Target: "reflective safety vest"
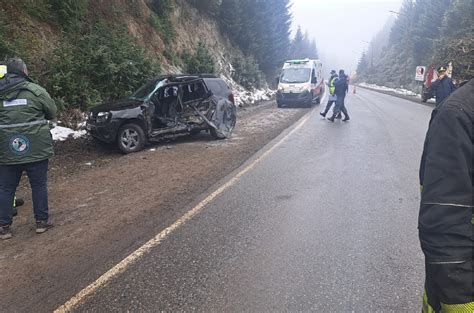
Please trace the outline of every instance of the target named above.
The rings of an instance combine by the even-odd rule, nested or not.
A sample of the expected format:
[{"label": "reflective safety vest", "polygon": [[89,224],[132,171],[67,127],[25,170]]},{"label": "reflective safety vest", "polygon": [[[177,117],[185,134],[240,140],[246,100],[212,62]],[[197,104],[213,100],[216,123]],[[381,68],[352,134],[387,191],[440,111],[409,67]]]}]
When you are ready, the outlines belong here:
[{"label": "reflective safety vest", "polygon": [[331,79],[330,83],[330,87],[329,90],[331,95],[333,95],[335,92],[335,88],[334,83],[336,79],[337,81],[337,77],[333,77],[335,78]]}]

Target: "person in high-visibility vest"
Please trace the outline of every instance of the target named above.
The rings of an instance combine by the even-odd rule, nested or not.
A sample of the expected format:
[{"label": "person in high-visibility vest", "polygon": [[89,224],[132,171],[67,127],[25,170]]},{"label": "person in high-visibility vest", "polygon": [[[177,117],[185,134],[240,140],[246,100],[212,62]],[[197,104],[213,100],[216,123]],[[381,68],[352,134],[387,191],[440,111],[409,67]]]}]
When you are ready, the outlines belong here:
[{"label": "person in high-visibility vest", "polygon": [[334,84],[338,77],[338,76],[335,70],[330,71],[330,78],[328,83],[329,91],[329,96],[328,101],[326,107],[324,111],[320,113],[321,116],[326,117],[327,113],[328,113],[332,105],[336,103],[337,96],[335,94],[335,88]]},{"label": "person in high-visibility vest", "polygon": [[425,290],[423,302],[423,313],[443,312],[441,313],[474,312],[474,273],[473,268],[474,200],[473,157],[474,89],[474,78],[467,83],[458,89],[445,99],[433,112],[426,137],[420,168],[421,200],[418,224],[420,242],[425,258]]}]

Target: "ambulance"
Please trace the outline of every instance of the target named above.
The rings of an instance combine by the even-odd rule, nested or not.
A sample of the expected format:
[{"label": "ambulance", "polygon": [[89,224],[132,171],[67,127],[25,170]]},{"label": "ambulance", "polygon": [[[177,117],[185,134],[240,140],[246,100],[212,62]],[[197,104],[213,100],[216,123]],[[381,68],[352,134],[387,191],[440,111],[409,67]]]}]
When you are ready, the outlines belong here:
[{"label": "ambulance", "polygon": [[322,63],[318,60],[303,59],[305,60],[290,60],[285,62],[278,80],[277,102],[278,108],[287,105],[302,105],[306,107],[310,107],[314,104],[319,104],[324,94],[324,81],[322,75]]}]

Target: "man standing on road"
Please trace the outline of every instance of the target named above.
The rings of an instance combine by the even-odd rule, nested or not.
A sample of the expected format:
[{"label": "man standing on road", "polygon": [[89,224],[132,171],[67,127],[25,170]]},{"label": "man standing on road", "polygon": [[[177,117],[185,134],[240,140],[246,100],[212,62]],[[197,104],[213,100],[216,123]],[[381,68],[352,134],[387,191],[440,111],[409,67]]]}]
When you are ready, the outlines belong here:
[{"label": "man standing on road", "polygon": [[473,225],[474,221],[473,208],[473,164],[474,78],[456,91],[434,110],[426,137],[420,169],[421,195],[421,201],[419,217],[419,234],[421,247],[425,256],[425,270],[426,274],[423,307],[423,313],[441,312],[445,313],[456,312],[474,312],[473,286]]},{"label": "man standing on road", "polygon": [[348,88],[347,81],[347,77],[344,72],[345,71],[341,69],[339,72],[339,77],[335,82],[334,84],[335,88],[335,95],[337,96],[335,108],[332,117],[328,118],[329,121],[333,122],[336,117],[340,112],[344,113],[344,117],[343,121],[349,121],[350,119],[346,108],[345,107],[344,102],[345,98]]},{"label": "man standing on road", "polygon": [[22,174],[25,170],[31,186],[34,212],[36,223],[36,233],[41,234],[53,226],[49,221],[47,185],[48,159],[53,155],[53,144],[48,120],[56,119],[56,105],[47,92],[40,86],[30,81],[26,65],[20,58],[14,58],[7,61],[6,70],[4,65],[0,67],[0,239],[8,239],[12,237],[11,229],[13,210],[14,195]]},{"label": "man standing on road", "polygon": [[432,87],[431,87],[434,94],[435,96],[437,106],[455,90],[455,87],[453,82],[451,78],[446,75],[446,70],[444,67],[440,67],[439,69],[438,67],[438,79],[434,82],[432,83]]},{"label": "man standing on road", "polygon": [[328,85],[330,94],[328,100],[326,107],[324,111],[320,113],[321,116],[326,117],[326,115],[330,109],[332,105],[336,102],[337,97],[335,94],[335,88],[334,84],[338,77],[335,70],[333,70],[329,73],[331,74]]}]

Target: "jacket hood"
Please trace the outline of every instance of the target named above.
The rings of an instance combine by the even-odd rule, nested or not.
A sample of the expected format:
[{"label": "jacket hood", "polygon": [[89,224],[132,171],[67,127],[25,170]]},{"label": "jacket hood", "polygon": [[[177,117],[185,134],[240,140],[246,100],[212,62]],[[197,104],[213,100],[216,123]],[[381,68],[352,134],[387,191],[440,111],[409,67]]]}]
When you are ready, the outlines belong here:
[{"label": "jacket hood", "polygon": [[18,75],[14,74],[7,74],[1,79],[0,80],[0,96],[5,93],[12,91],[14,91],[17,86],[21,83],[27,81],[27,79]]}]

